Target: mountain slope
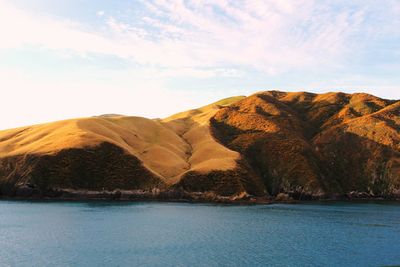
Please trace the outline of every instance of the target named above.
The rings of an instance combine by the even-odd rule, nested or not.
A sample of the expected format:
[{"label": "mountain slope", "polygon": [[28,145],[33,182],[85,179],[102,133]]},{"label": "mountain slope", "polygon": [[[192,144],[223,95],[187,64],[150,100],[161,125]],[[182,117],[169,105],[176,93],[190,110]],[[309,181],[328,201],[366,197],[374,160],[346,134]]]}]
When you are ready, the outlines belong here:
[{"label": "mountain slope", "polygon": [[[113,115],[68,120],[0,131],[0,195],[10,196],[63,197],[66,192],[102,192],[120,190],[140,197],[146,192],[153,198],[184,198],[203,197],[207,199],[244,198],[250,195],[261,197],[275,196],[282,192],[294,198],[316,198],[358,193],[367,196],[400,196],[400,101],[382,99],[366,94],[347,94],[341,93],[315,94],[303,92],[293,93],[270,91],[257,93],[248,97],[233,97],[199,108],[176,114],[168,118],[152,120],[144,118]],[[101,193],[96,196],[105,196]]]},{"label": "mountain slope", "polygon": [[212,119],[212,125],[217,138],[228,147],[241,153],[264,182],[272,196],[284,191],[298,198],[305,198],[325,195],[344,194],[354,191],[363,192],[373,195],[382,195],[399,194],[400,184],[400,149],[399,145],[400,135],[400,102],[380,99],[366,94],[355,94],[331,93],[318,95],[304,92],[290,93],[271,91],[255,94],[219,111]]}]

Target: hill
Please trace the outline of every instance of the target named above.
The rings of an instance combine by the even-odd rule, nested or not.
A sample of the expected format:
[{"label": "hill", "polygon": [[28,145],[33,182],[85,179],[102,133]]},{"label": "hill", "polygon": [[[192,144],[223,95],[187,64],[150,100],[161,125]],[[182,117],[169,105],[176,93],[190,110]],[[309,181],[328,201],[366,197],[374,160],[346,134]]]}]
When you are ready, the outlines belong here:
[{"label": "hill", "polygon": [[154,120],[138,117],[112,115],[75,119],[0,131],[0,194],[4,196],[73,198],[80,197],[147,198],[226,200],[278,197],[301,199],[329,198],[346,196],[377,197],[399,197],[400,190],[400,101],[383,99],[367,94],[350,94],[338,93],[316,94],[303,92],[293,93],[267,91],[248,96],[233,97],[199,108],[176,114],[167,118]]}]

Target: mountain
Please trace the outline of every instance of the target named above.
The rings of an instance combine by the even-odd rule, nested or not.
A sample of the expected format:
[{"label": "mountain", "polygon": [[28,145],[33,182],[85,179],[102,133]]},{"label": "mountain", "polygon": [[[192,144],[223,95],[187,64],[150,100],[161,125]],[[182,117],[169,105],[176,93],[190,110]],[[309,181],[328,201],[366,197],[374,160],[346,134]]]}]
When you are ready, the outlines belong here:
[{"label": "mountain", "polygon": [[375,197],[396,198],[400,197],[400,101],[383,99],[367,94],[352,94],[338,93],[316,94],[303,92],[293,93],[266,91],[246,97],[242,96],[225,99],[203,107],[176,114],[168,118],[155,120],[111,114],[88,118],[75,119],[0,131],[0,195],[5,197],[104,198],[133,199],[182,199],[218,201],[250,200],[278,198],[311,199],[353,197]]}]

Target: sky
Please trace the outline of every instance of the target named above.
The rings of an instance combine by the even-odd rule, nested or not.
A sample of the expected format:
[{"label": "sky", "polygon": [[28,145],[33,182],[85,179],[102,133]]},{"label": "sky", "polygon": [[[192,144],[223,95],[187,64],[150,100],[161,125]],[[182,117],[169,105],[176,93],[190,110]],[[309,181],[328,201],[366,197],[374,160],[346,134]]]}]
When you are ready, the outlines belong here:
[{"label": "sky", "polygon": [[226,97],[251,94],[263,90],[306,91],[319,93],[335,91],[369,93],[383,98],[400,99],[400,0],[356,0],[350,1],[288,0],[192,0],[186,1],[174,0],[0,0],[0,129],[4,129],[64,119],[113,113],[153,118],[169,116],[174,113],[204,105]]}]

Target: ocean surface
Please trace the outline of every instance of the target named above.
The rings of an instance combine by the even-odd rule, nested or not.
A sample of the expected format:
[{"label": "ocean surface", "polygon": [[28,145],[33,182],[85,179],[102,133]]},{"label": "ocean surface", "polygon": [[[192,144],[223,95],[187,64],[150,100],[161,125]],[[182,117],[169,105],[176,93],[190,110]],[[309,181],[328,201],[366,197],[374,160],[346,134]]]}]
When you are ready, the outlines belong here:
[{"label": "ocean surface", "polygon": [[207,204],[91,202],[50,202],[0,201],[0,266],[381,266],[400,265],[400,205],[385,203],[356,204],[352,203],[308,204],[283,204],[248,206],[215,205]]}]

